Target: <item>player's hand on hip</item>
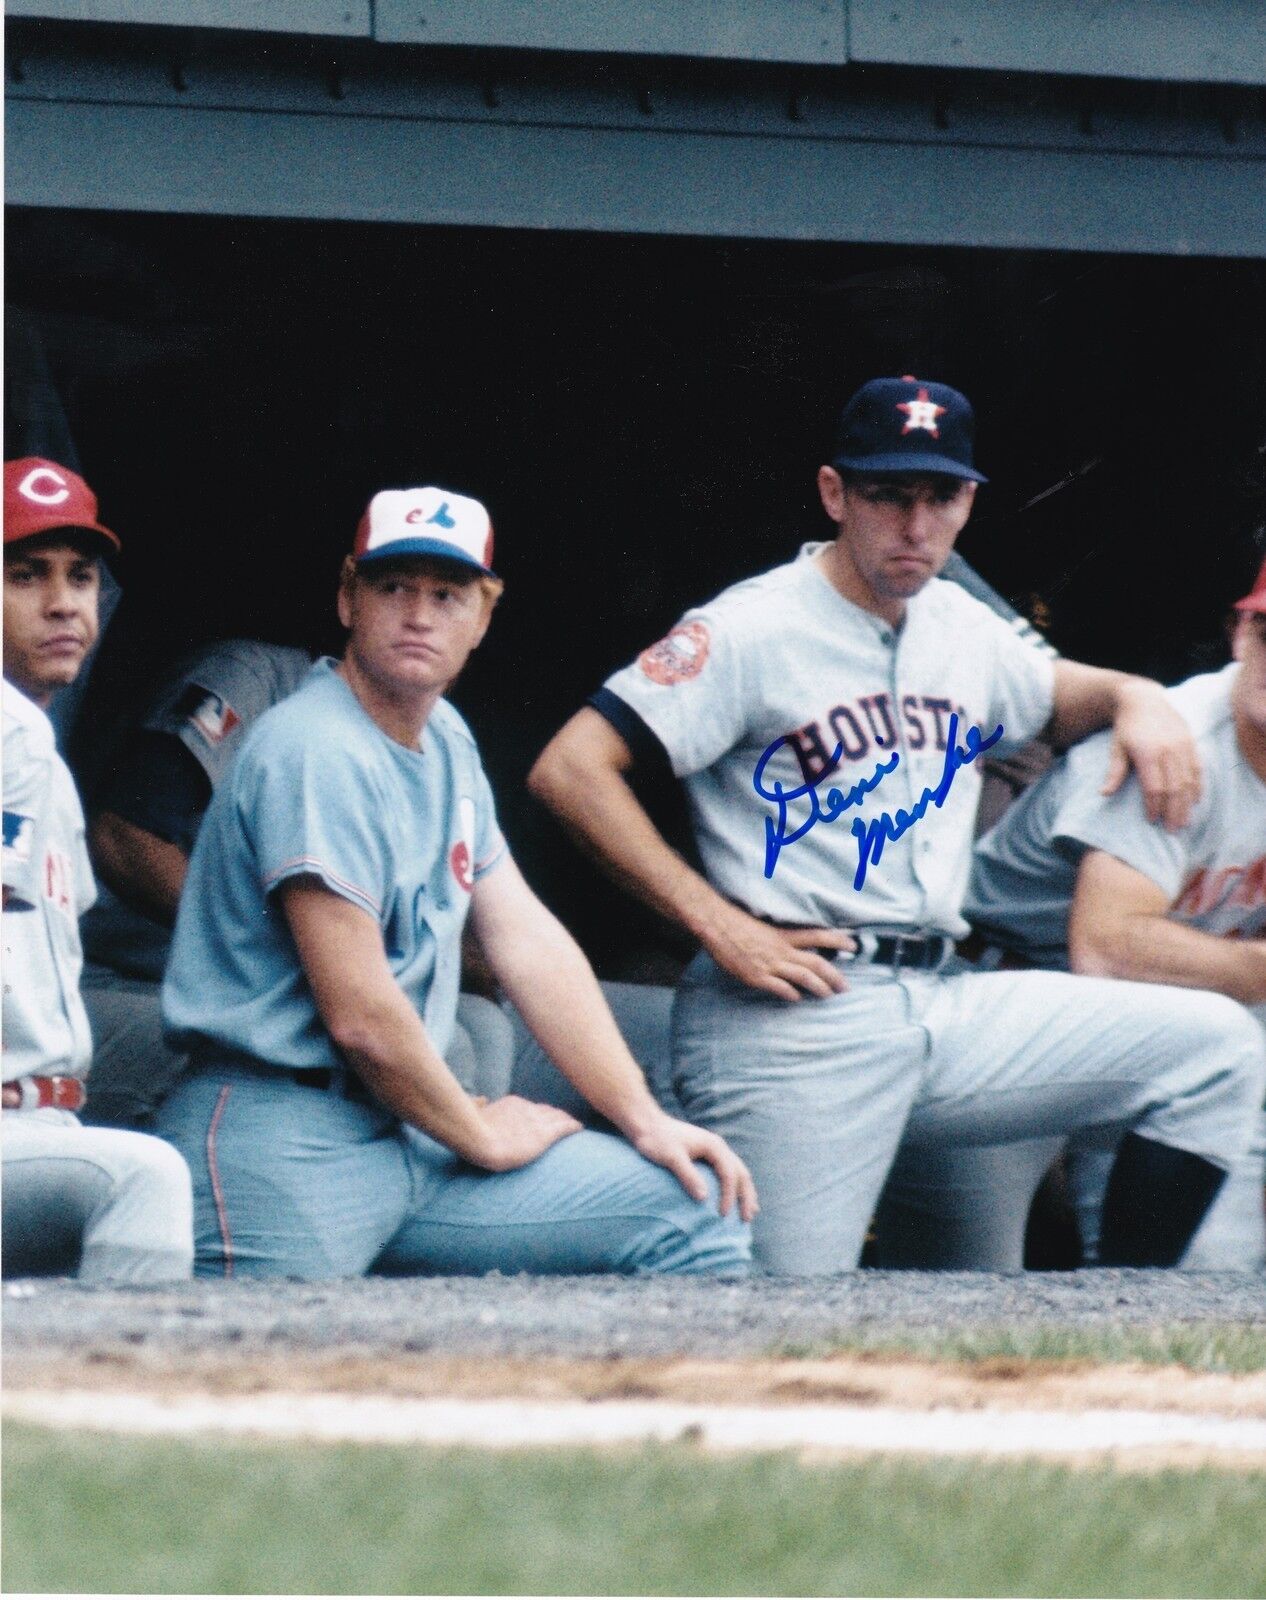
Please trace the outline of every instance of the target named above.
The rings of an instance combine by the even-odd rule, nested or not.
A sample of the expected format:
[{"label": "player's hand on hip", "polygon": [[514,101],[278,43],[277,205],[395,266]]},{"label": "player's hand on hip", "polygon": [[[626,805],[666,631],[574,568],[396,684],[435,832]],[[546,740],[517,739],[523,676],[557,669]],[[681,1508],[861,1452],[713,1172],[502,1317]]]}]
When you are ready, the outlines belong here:
[{"label": "player's hand on hip", "polygon": [[1187,723],[1158,687],[1150,684],[1131,685],[1114,722],[1110,758],[1101,793],[1109,796],[1118,790],[1132,767],[1138,780],[1149,820],[1172,830],[1185,826],[1201,793],[1202,775],[1198,752]]},{"label": "player's hand on hip", "polygon": [[479,1107],[487,1138],[485,1147],[474,1160],[490,1171],[508,1171],[528,1165],[561,1139],[581,1130],[582,1124],[574,1117],[558,1108],[525,1099],[516,1095],[507,1095]]},{"label": "player's hand on hip", "polygon": [[806,995],[822,998],[847,990],[847,983],[839,970],[821,951],[826,950],[850,951],[856,948],[855,938],[847,930],[820,928],[789,929],[776,927],[734,906],[728,906],[722,920],[703,937],[702,942],[719,966],[748,985],[789,1001],[798,1001]]},{"label": "player's hand on hip", "polygon": [[694,1163],[702,1162],[712,1167],[719,1184],[718,1211],[727,1216],[737,1203],[741,1220],[750,1223],[759,1209],[754,1182],[745,1164],[718,1135],[665,1114],[632,1141],[640,1154],[671,1172],[690,1196],[701,1203],[707,1199],[707,1186]]}]

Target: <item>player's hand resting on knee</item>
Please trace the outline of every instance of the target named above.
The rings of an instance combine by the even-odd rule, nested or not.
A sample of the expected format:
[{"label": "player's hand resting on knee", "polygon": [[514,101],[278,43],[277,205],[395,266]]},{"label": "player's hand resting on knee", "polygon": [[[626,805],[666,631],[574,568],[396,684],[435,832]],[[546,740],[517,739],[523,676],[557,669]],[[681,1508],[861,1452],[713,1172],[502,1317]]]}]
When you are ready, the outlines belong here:
[{"label": "player's hand resting on knee", "polygon": [[671,1172],[690,1196],[701,1202],[707,1200],[707,1186],[693,1163],[702,1162],[712,1167],[719,1184],[718,1211],[726,1216],[737,1203],[742,1221],[750,1222],[759,1209],[754,1182],[745,1164],[719,1136],[663,1113],[645,1130],[638,1133],[631,1141],[642,1156]]},{"label": "player's hand resting on knee", "polygon": [[748,985],[789,1001],[797,1001],[807,995],[822,998],[845,991],[848,986],[842,974],[821,950],[851,951],[857,947],[854,936],[846,930],[821,928],[788,929],[771,925],[728,903],[719,916],[700,936],[701,942],[719,966]]},{"label": "player's hand resting on knee", "polygon": [[516,1095],[508,1095],[480,1106],[480,1112],[487,1137],[479,1152],[469,1157],[474,1163],[492,1171],[508,1171],[528,1165],[561,1139],[581,1130],[582,1124],[567,1112],[555,1107],[525,1099]]}]

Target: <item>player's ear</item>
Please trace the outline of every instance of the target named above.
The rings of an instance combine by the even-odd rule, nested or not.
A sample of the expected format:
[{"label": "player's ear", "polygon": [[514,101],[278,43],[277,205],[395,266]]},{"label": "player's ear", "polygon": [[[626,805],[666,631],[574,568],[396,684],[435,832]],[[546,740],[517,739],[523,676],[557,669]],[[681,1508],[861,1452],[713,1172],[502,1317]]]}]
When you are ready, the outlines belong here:
[{"label": "player's ear", "polygon": [[340,573],[337,597],[337,609],[340,622],[345,629],[351,629],[351,593],[355,582],[356,568],[352,557],[348,556],[344,558]]},{"label": "player's ear", "polygon": [[837,470],[830,466],[824,465],[819,468],[817,479],[817,485],[821,502],[826,513],[831,520],[838,524],[844,520],[844,491],[842,478]]},{"label": "player's ear", "polygon": [[1244,660],[1248,642],[1248,631],[1251,625],[1251,617],[1249,613],[1236,611],[1231,631],[1231,639],[1232,651],[1235,661],[1240,662]]}]

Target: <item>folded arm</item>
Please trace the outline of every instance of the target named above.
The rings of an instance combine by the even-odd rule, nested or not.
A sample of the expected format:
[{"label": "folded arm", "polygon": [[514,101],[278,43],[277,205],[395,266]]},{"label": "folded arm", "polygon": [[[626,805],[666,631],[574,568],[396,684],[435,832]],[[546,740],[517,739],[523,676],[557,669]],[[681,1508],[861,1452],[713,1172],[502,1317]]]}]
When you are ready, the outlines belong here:
[{"label": "folded arm", "polygon": [[1250,1006],[1266,1002],[1266,938],[1222,938],[1169,918],[1167,894],[1148,877],[1104,851],[1089,851],[1080,864],[1069,924],[1069,960],[1073,972],[1217,991]]},{"label": "folded arm", "polygon": [[184,850],[112,812],[106,811],[96,816],[88,829],[92,860],[101,878],[126,903],[167,926],[173,926],[189,860]]},{"label": "folded arm", "polygon": [[1099,730],[1112,727],[1113,743],[1102,791],[1107,796],[1119,789],[1132,767],[1138,778],[1150,821],[1174,829],[1185,825],[1201,792],[1200,761],[1189,729],[1158,683],[1148,679],[1065,660],[1055,662],[1054,711],[1046,735],[1058,749],[1064,749]]}]

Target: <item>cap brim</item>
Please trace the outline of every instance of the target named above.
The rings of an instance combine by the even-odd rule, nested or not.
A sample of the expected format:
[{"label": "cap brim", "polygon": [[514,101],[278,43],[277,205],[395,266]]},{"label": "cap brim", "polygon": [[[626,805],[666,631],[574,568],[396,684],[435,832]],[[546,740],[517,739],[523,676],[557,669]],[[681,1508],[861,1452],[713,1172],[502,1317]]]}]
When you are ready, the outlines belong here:
[{"label": "cap brim", "polygon": [[391,559],[411,557],[430,557],[466,567],[480,575],[495,576],[492,570],[478,562],[462,549],[447,542],[433,539],[418,538],[414,539],[395,540],[359,555],[355,560],[358,567]]},{"label": "cap brim", "polygon": [[121,551],[121,541],[112,531],[99,524],[81,522],[72,524],[52,523],[47,526],[28,530],[12,535],[6,530],[4,542],[6,547],[36,539],[52,537],[58,535],[79,535],[99,547],[102,554],[113,555]]},{"label": "cap brim", "polygon": [[884,473],[913,473],[945,475],[979,483],[988,483],[988,479],[984,474],[951,458],[921,452],[916,454],[899,452],[859,457],[836,456],[832,463],[835,467],[843,467],[853,471]]}]

